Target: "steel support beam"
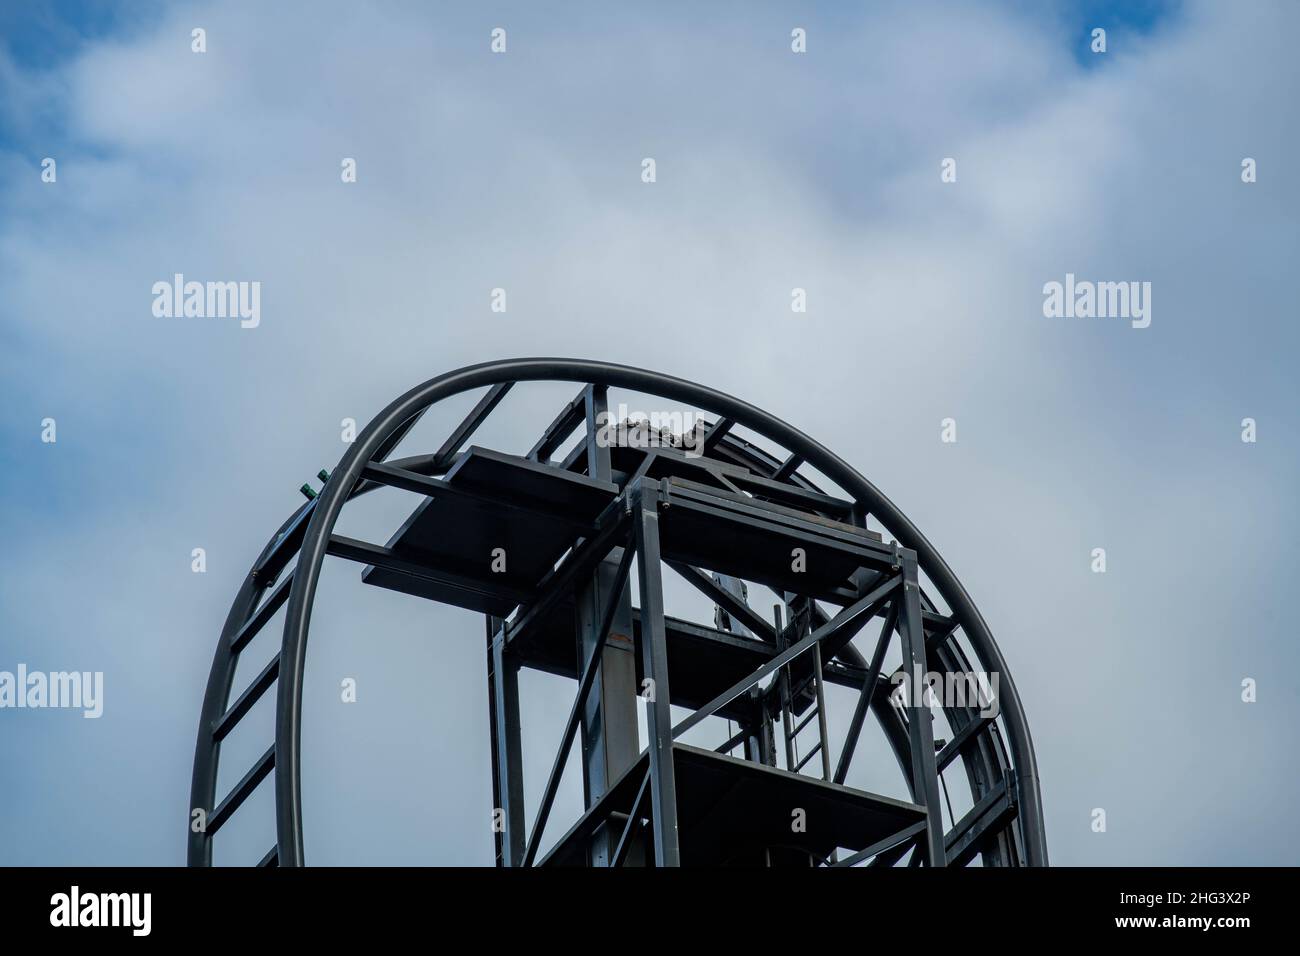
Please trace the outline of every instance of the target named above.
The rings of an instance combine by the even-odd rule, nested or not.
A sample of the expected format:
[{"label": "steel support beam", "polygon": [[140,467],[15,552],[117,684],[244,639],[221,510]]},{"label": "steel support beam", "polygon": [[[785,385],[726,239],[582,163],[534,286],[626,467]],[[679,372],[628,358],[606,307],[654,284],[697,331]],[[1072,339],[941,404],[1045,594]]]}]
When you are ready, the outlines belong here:
[{"label": "steel support beam", "polygon": [[[621,560],[613,553],[598,563],[588,585],[579,592],[576,603],[577,650],[579,667],[599,650],[600,662],[591,691],[583,697],[581,716],[584,804],[588,810],[638,757],[640,751],[636,710],[636,663],[631,599],[627,571],[632,554],[630,541]],[[612,481],[611,451],[601,437],[609,420],[607,388],[591,385],[583,392],[587,431],[584,444],[589,477]],[[617,846],[610,826],[602,827],[592,837],[589,860],[592,866],[609,866]]]},{"label": "steel support beam", "polygon": [[498,629],[491,640],[493,724],[493,752],[499,791],[497,795],[504,830],[501,836],[501,866],[522,866],[525,852],[525,818],[522,785],[522,753],[518,683],[518,665],[506,644],[504,629]]},{"label": "steel support beam", "polygon": [[914,552],[902,552],[903,587],[900,597],[899,627],[902,643],[903,667],[907,680],[907,701],[913,801],[925,807],[927,814],[927,826],[919,847],[924,851],[926,863],[933,867],[946,865],[942,819],[931,713],[925,694],[926,655],[917,561]]},{"label": "steel support beam", "polygon": [[498,823],[498,811],[502,806],[502,783],[500,775],[500,740],[497,722],[494,662],[494,637],[501,629],[502,619],[485,614],[486,635],[485,648],[485,667],[488,703],[490,761],[492,796],[492,812],[494,847],[494,866],[504,867],[504,830]]},{"label": "steel support beam", "polygon": [[673,731],[673,738],[678,737],[707,718],[750,688],[812,647],[815,643],[840,633],[846,628],[858,626],[874,614],[873,605],[897,587],[900,578],[894,577],[854,603],[810,635],[775,656],[749,676],[744,678],[683,720]]},{"label": "steel support beam", "polygon": [[839,867],[852,867],[870,858],[904,845],[922,833],[926,827],[926,821],[921,821],[893,834],[862,850],[832,865]]},{"label": "steel support beam", "polygon": [[624,866],[628,858],[635,832],[639,827],[647,790],[649,786],[651,777],[650,770],[643,777],[633,802],[632,807],[609,863],[610,867],[619,867]]},{"label": "steel support beam", "polygon": [[[582,660],[590,661],[596,652],[601,660],[591,692],[584,697],[581,715],[584,803],[589,809],[637,758],[640,751],[636,710],[637,694],[635,644],[630,595],[626,572],[612,556],[598,564],[591,583],[577,598],[577,648]],[[594,835],[590,858],[593,866],[607,866],[614,847],[607,827]],[[630,544],[623,556],[627,561],[632,553]],[[610,622],[602,632],[601,621],[608,618]]]},{"label": "steel support beam", "polygon": [[867,712],[877,691],[879,676],[892,635],[897,623],[899,602],[895,600],[886,616],[862,686],[846,736],[840,758],[833,776],[833,782],[843,784],[861,733]]},{"label": "steel support beam", "polygon": [[456,429],[452,433],[434,455],[434,460],[438,468],[446,468],[459,452],[464,443],[472,436],[510,390],[514,382],[504,382],[491,387]]},{"label": "steel support beam", "polygon": [[676,561],[667,561],[667,565],[680,576],[724,610],[729,616],[749,630],[755,636],[769,644],[775,644],[775,635],[772,628],[738,593],[740,580],[727,575],[725,579],[737,582],[736,590],[730,590],[714,582],[711,578],[692,566]]},{"label": "steel support beam", "polygon": [[705,434],[703,438],[701,451],[703,455],[708,455],[729,432],[736,423],[732,418],[721,417],[715,421]]},{"label": "steel support beam", "polygon": [[545,462],[564,444],[582,422],[584,416],[587,386],[569,402],[543,433],[542,437],[535,443],[526,456],[531,460]]},{"label": "steel support beam", "polygon": [[222,741],[262,697],[278,677],[279,667],[279,657],[278,652],[236,701],[212,727],[212,734],[216,741]]},{"label": "steel support beam", "polygon": [[650,797],[655,866],[680,866],[680,859],[675,778],[672,746],[673,734],[667,662],[667,644],[662,587],[658,502],[656,485],[644,480],[639,488],[635,514],[641,620],[641,654],[645,688],[650,774]]},{"label": "steel support beam", "polygon": [[579,583],[592,573],[626,532],[625,502],[621,498],[612,502],[596,523],[597,531],[589,538],[581,540],[556,568],[539,583],[530,602],[522,606],[507,629],[509,644],[529,639],[532,631],[539,626],[561,601],[574,593]]},{"label": "steel support beam", "polygon": [[215,834],[273,769],[275,760],[275,748],[272,744],[207,818],[206,833],[210,837]]},{"label": "steel support beam", "polygon": [[1014,771],[1009,771],[1007,776],[963,817],[946,836],[946,853],[954,865],[964,866],[978,853],[988,840],[994,837],[1014,816],[1016,810],[1014,785],[1015,781]]},{"label": "steel support beam", "polygon": [[[591,649],[585,662],[578,661],[581,668],[578,690],[557,751],[532,831],[529,837],[524,865],[531,865],[536,856],[542,834],[550,812],[574,737],[591,696],[592,689],[598,679],[604,656],[604,642],[618,610],[618,602],[608,602],[599,623],[592,627]],[[610,585],[610,593],[622,593],[627,581],[633,554],[631,547],[625,549]],[[637,755],[635,748],[635,713],[632,717],[632,757],[622,769],[631,765]],[[596,799],[603,795],[608,784],[602,780],[602,788]],[[597,719],[603,714],[598,708]],[[632,702],[632,693],[627,700]]]},{"label": "steel support beam", "polygon": [[940,773],[950,763],[981,733],[985,731],[996,718],[992,715],[986,714],[976,714],[957,732],[936,757],[936,764]]}]

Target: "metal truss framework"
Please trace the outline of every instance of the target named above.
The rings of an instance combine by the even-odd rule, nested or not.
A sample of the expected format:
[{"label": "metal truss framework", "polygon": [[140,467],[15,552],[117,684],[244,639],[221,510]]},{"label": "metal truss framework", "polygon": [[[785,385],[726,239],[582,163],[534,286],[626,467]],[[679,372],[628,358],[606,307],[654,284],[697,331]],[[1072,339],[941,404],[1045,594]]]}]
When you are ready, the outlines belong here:
[{"label": "metal truss framework", "polygon": [[[402,395],[368,424],[315,496],[288,518],[260,554],[228,613],[210,673],[196,746],[191,806],[206,812],[206,826],[189,832],[189,865],[211,865],[213,836],[267,776],[274,774],[277,838],[261,865],[304,865],[300,752],[305,654],[314,596],[326,555],[366,564],[363,581],[484,612],[494,799],[505,824],[496,833],[497,865],[897,864],[910,854],[909,865],[1047,865],[1036,760],[1021,703],[999,649],[968,594],[931,544],[879,490],[824,446],[760,409],[699,384],[625,366],[568,359],[519,359],[482,364],[444,374]],[[577,691],[534,819],[525,815],[517,674],[525,666],[576,679]],[[692,457],[667,444],[641,448],[609,441],[607,392],[621,387],[693,406],[715,416]],[[465,446],[515,383],[565,380],[582,386],[525,457]],[[940,702],[953,737],[935,742],[931,709],[918,694],[900,703],[882,666],[896,634],[906,676],[971,673],[973,662],[999,677],[997,717],[983,714],[981,701]],[[383,486],[422,495],[423,504],[387,546],[340,536],[333,530],[347,501]],[[277,686],[275,742],[219,803],[216,790],[221,742],[273,685]],[[912,799],[894,801],[844,784],[869,712],[880,722]],[[487,392],[435,453],[387,460],[431,405],[481,387]],[[542,855],[542,840],[574,740],[581,736],[585,813]],[[239,653],[287,603],[281,651],[232,703],[230,697]],[[514,528],[526,573],[504,578],[474,564],[475,534],[485,528]],[[717,608],[715,629],[668,616],[662,596],[665,567],[707,596]],[[824,689],[826,683],[852,689],[857,701],[837,758],[832,759]],[[940,794],[944,770],[960,759],[971,790],[971,810],[945,827]],[[680,738],[712,716],[735,721],[740,731],[715,751],[687,745]],[[769,621],[746,601],[746,581],[766,586],[782,598]],[[850,499],[829,496],[799,472],[805,464],[838,485]],[[869,660],[851,642],[877,617],[882,623]],[[785,450],[783,458],[733,433],[738,426]],[[637,704],[645,707],[648,747],[638,745]],[[800,757],[799,733],[814,726],[819,740]],[[805,829],[791,833],[791,810],[806,814]],[[580,441],[562,461],[551,458],[577,435]],[[639,607],[630,603],[634,557]],[[691,711],[674,725],[672,705]],[[927,580],[946,612],[922,589]]]}]

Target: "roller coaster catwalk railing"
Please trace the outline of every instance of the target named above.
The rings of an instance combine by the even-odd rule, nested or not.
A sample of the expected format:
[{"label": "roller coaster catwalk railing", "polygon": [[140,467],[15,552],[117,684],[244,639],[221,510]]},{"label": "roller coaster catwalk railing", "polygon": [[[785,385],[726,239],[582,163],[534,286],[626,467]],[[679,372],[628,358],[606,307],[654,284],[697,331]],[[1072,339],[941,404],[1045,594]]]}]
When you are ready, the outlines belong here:
[{"label": "roller coaster catwalk railing", "polygon": [[[488,362],[439,375],[397,398],[361,431],[317,494],[291,515],[265,546],[234,599],[218,643],[204,697],[193,770],[191,813],[202,811],[188,835],[189,865],[211,866],[214,836],[261,783],[273,773],[277,842],[261,860],[263,866],[304,866],[301,747],[305,655],[315,593],[327,554],[368,565],[365,580],[486,612],[493,788],[506,822],[496,829],[497,865],[717,862],[689,832],[692,794],[727,795],[707,788],[717,774],[745,781],[745,806],[759,807],[766,798],[822,805],[841,828],[795,848],[810,863],[893,865],[911,851],[910,865],[1047,865],[1047,852],[1035,755],[1019,694],[988,626],[954,573],[911,521],[867,479],[815,440],[761,409],[703,385],[633,367],[573,359],[537,358]],[[496,508],[571,534],[534,586],[509,589],[423,565],[410,553],[337,535],[333,530],[347,501],[381,487],[402,489],[452,509]],[[578,679],[578,695],[531,829],[524,820],[514,672],[559,602],[571,599],[595,578],[597,612],[586,624],[589,657],[565,663],[522,661]],[[539,859],[540,840],[577,727],[594,735],[592,687],[615,679],[606,645],[622,631],[635,647],[639,677],[662,689],[645,702],[649,747],[585,780],[587,812],[550,853]],[[608,446],[596,434],[608,422],[607,390],[619,389],[691,406],[708,416],[693,465],[666,446],[657,472],[648,453],[627,471],[611,469]],[[525,457],[465,447],[514,384],[569,381],[582,387]],[[851,558],[852,574],[801,592],[780,580],[717,567],[729,561],[728,532],[700,533],[702,527],[734,529],[748,540],[805,544],[834,561]],[[274,743],[219,802],[217,769],[223,740],[273,685],[277,687]],[[881,667],[895,632],[909,674],[996,674],[996,703],[899,697]],[[911,803],[849,789],[845,779],[868,711],[875,716],[903,772]],[[387,460],[430,407],[477,388],[487,391],[436,452]],[[739,681],[709,682],[699,666],[668,690],[669,645],[687,639],[743,657]],[[700,628],[665,617],[659,572],[662,561],[715,601],[720,628]],[[232,703],[230,698],[240,652],[286,604],[281,650]],[[501,475],[586,502],[587,513],[556,515],[547,501],[520,504],[470,484],[471,474]],[[837,761],[831,759],[822,682],[854,689],[857,701]],[[710,716],[741,720],[742,734],[712,752],[684,745],[677,739]],[[945,825],[939,793],[945,768],[962,767],[971,792],[970,811]],[[766,585],[784,599],[771,623],[745,603],[743,578]],[[796,763],[790,739],[816,716],[821,742]],[[688,531],[669,532],[669,525],[694,515],[696,535],[721,540],[724,551],[697,552]],[[884,620],[869,661],[850,642],[876,616]],[[641,603],[616,624],[635,554]],[[708,850],[747,862],[775,860],[770,839],[757,857],[738,854],[734,843]],[[947,742],[933,739],[931,705],[938,706],[953,733]],[[772,728],[784,719],[787,767],[779,769]],[[805,467],[844,491],[836,498],[799,472]],[[550,459],[583,428],[586,434],[563,461]],[[798,773],[820,750],[821,780]],[[673,726],[669,705],[688,706],[694,713]],[[745,761],[726,755],[744,742]],[[695,829],[717,829],[716,813]],[[736,839],[768,840],[753,829]],[[822,609],[827,601],[844,609],[832,616]],[[618,732],[612,711],[604,733]],[[605,850],[591,849],[603,830]]]}]

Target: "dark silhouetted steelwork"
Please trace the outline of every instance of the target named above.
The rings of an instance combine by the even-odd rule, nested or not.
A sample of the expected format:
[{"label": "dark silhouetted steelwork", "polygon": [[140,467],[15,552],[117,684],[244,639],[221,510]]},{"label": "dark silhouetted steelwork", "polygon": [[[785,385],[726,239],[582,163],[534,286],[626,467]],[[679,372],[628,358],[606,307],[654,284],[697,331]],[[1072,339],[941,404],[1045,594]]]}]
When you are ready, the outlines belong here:
[{"label": "dark silhouetted steelwork", "polygon": [[[965,590],[931,544],[891,502],[848,464],[801,432],[754,406],[698,384],[621,365],[566,359],[519,359],[482,364],[444,374],[402,395],[365,427],[316,495],[300,506],[266,545],[236,596],[218,643],[204,701],[194,763],[191,807],[205,812],[207,826],[190,828],[189,864],[210,865],[214,835],[265,778],[274,774],[278,840],[261,865],[304,865],[300,750],[304,664],[314,596],[326,555],[361,563],[365,582],[484,613],[494,805],[504,825],[495,835],[497,865],[895,865],[910,853],[910,865],[1047,865],[1035,755],[1018,694],[993,636]],[[518,672],[524,666],[572,677],[578,688],[531,825],[524,813]],[[566,380],[582,387],[526,454],[465,446],[515,384]],[[685,455],[685,435],[635,441],[607,414],[611,387],[689,405],[713,417]],[[219,803],[215,784],[222,740],[272,686],[277,686],[275,742]],[[937,701],[952,738],[936,742],[926,701],[893,696],[897,676],[970,674],[977,667],[999,678],[996,716],[977,701]],[[419,495],[420,505],[387,546],[340,536],[333,531],[346,502],[381,486]],[[868,713],[875,715],[903,773],[910,800],[891,799],[845,785]],[[387,460],[431,405],[480,387],[484,396],[434,453]],[[580,735],[585,812],[542,853],[543,841],[572,743]],[[287,604],[281,651],[231,704],[232,683],[240,650]],[[668,616],[663,598],[665,567],[715,603],[715,628]],[[837,757],[832,756],[826,684],[851,688],[856,701]],[[958,757],[971,790],[970,812],[945,822],[939,791]],[[735,721],[740,730],[713,749],[687,745],[680,738],[711,719]],[[780,598],[771,621],[749,604],[747,583],[768,587]],[[485,560],[493,541],[511,540],[510,574],[489,573]],[[851,641],[877,618],[882,624],[868,662]],[[799,472],[806,465],[839,487],[848,498],[828,493]],[[903,663],[893,675],[883,670],[895,634]],[[644,707],[648,747],[638,745],[636,706]],[[735,433],[739,427],[771,444],[765,449]],[[671,705],[692,712],[674,727]],[[577,435],[580,440],[561,461],[552,458]]]}]

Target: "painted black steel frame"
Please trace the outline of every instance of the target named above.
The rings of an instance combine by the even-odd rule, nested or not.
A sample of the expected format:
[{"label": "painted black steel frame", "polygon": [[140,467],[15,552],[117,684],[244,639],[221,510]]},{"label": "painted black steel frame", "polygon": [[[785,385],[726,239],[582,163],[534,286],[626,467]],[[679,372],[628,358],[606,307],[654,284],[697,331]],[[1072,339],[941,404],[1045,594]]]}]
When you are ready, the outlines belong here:
[{"label": "painted black steel frame", "polygon": [[[316,497],[297,509],[266,545],[231,606],[210,671],[196,747],[190,806],[206,812],[206,826],[189,832],[189,865],[211,865],[213,836],[261,782],[274,772],[278,840],[261,865],[304,865],[300,749],[304,664],[313,600],[325,556],[333,555],[396,571],[413,570],[390,550],[333,534],[344,503],[382,485],[440,497],[465,493],[440,480],[477,428],[518,381],[571,381],[584,386],[527,455],[544,464],[584,424],[588,432],[565,464],[583,455],[591,478],[610,475],[609,449],[595,439],[608,387],[625,388],[689,404],[718,417],[703,439],[705,455],[746,465],[736,479],[765,501],[791,503],[864,528],[869,515],[897,544],[881,546],[880,570],[859,575],[855,591],[831,595],[844,609],[829,620],[812,600],[802,601],[800,621],[766,623],[726,581],[721,584],[679,560],[666,563],[711,597],[741,628],[773,643],[761,668],[672,726],[667,678],[668,631],[688,633],[691,626],[665,618],[662,601],[660,516],[675,494],[690,505],[690,488],[635,476],[558,567],[532,594],[505,594],[521,607],[510,622],[489,616],[487,650],[495,806],[504,810],[505,830],[496,834],[498,865],[533,865],[572,740],[581,728],[588,813],[574,828],[594,831],[590,862],[618,866],[631,861],[642,819],[648,820],[643,863],[679,864],[673,740],[725,707],[762,706],[756,687],[766,676],[777,675],[788,737],[790,696],[809,689],[789,687],[790,667],[806,657],[819,678],[858,690],[857,705],[832,775],[820,679],[814,680],[825,786],[842,786],[868,710],[880,721],[925,818],[835,864],[893,865],[915,846],[912,865],[961,865],[980,855],[986,865],[1047,865],[1037,765],[1022,705],[1000,650],[970,597],[932,545],[874,485],[813,439],[753,405],[693,382],[626,366],[570,359],[514,359],[471,366],[436,377],[399,397],[364,428]],[[522,793],[516,651],[557,602],[577,592],[595,596],[585,620],[576,696],[535,821],[527,828]],[[973,706],[944,706],[954,736],[936,755],[928,706],[893,706],[881,668],[892,633],[899,633],[904,660],[915,672],[972,670],[956,632],[962,632],[981,669],[999,676],[1000,725]],[[659,689],[648,706],[649,760],[627,814],[602,811],[615,768],[629,766],[638,755],[612,738],[632,703],[602,685],[630,672],[606,639],[617,619],[621,634],[633,631],[626,584],[634,554],[639,574],[638,651],[643,672]],[[216,790],[221,741],[273,684],[277,685],[276,742],[218,804]],[[436,453],[385,460],[429,407],[452,396],[486,386],[486,394]],[[239,652],[287,601],[281,651],[232,705],[229,701]],[[944,834],[939,774],[960,756],[972,789],[973,808]],[[745,745],[746,758],[776,766],[769,724],[742,731],[718,751]],[[847,641],[877,614],[885,620],[869,662]],[[825,495],[797,471],[806,462],[853,497],[850,504]],[[730,433],[738,425],[787,450],[783,461]],[[921,589],[922,572],[950,610],[945,617]],[[610,707],[609,729],[592,717]]]}]

